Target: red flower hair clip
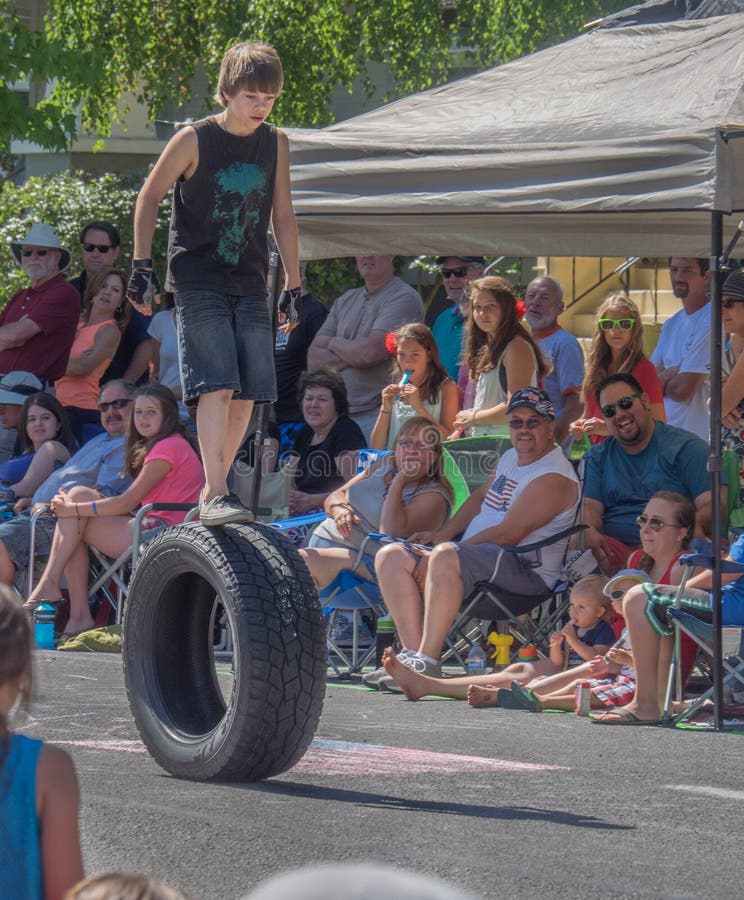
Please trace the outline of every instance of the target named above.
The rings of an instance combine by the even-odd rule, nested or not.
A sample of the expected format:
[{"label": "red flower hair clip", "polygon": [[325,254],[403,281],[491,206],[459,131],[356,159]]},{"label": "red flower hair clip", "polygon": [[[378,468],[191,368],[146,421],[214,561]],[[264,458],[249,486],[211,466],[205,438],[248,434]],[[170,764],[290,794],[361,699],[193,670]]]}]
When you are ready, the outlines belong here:
[{"label": "red flower hair clip", "polygon": [[385,346],[390,355],[395,356],[397,353],[397,347],[396,340],[394,332],[387,332],[385,339]]}]

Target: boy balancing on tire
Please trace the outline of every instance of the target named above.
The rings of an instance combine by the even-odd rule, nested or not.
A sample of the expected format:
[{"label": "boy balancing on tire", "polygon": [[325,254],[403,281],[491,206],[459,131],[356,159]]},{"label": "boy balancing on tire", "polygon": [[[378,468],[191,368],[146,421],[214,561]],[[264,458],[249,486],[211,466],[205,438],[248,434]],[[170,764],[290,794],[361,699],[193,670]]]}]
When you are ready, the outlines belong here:
[{"label": "boy balancing on tire", "polygon": [[299,321],[300,284],[297,231],[290,191],[288,137],[266,121],[283,86],[282,65],[274,48],[262,43],[241,43],[228,50],[222,61],[216,98],[223,111],[180,129],[167,145],[138,195],[134,224],[134,259],[127,295],[137,310],[148,312],[160,286],[152,268],[151,247],[160,201],[175,181],[168,253],[167,289],[174,291],[181,358],[183,397],[186,402],[198,399],[197,431],[207,481],[200,499],[200,521],[209,526],[253,520],[251,514],[227,488],[227,474],[248,427],[254,402],[276,400],[272,329],[266,295],[268,260],[267,234],[270,221],[286,274],[279,310],[289,329]]}]

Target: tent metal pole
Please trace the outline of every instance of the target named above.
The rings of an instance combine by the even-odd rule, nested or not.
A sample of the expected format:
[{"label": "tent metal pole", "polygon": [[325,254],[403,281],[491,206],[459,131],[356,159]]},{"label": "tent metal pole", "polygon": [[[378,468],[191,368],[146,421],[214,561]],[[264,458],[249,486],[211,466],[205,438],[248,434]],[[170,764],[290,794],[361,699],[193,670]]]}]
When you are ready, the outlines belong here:
[{"label": "tent metal pole", "polygon": [[[270,404],[261,402],[258,406],[256,421],[256,429],[254,435],[254,477],[251,489],[250,507],[255,519],[258,514],[262,476],[262,462],[264,451],[264,436],[268,428],[268,412]],[[280,257],[273,236],[269,236],[269,268],[267,280],[267,299],[272,327],[272,346],[275,339],[277,323],[277,309]]]},{"label": "tent metal pole", "polygon": [[711,313],[711,389],[710,412],[711,429],[710,444],[711,449],[708,467],[711,474],[712,504],[712,527],[713,555],[712,606],[713,645],[714,729],[719,731],[723,730],[723,705],[721,607],[721,567],[720,548],[722,544],[722,533],[721,474],[722,468],[721,445],[721,377],[722,349],[722,322],[721,301],[723,277],[722,266],[727,262],[722,256],[723,214],[714,210],[711,220],[711,281],[710,288],[712,308]]}]

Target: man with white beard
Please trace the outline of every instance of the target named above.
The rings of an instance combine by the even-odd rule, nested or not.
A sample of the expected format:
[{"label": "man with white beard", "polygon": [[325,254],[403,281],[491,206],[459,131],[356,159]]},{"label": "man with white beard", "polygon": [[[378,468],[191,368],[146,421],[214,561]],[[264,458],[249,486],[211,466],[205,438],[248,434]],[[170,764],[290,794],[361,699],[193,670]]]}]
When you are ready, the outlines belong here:
[{"label": "man with white beard", "polygon": [[585,372],[583,352],[576,338],[557,323],[558,315],[564,310],[562,285],[551,276],[540,276],[528,284],[525,296],[526,318],[542,354],[552,365],[552,370],[544,379],[543,387],[550,397],[555,409],[555,441],[561,445],[568,437],[568,425],[582,416],[582,404],[580,394]]}]

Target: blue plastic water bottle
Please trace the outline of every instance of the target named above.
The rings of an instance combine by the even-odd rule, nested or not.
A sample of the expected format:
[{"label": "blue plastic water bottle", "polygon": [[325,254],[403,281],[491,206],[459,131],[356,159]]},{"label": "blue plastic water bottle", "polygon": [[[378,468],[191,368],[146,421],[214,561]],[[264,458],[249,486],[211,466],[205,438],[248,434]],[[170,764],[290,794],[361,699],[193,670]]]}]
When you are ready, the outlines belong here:
[{"label": "blue plastic water bottle", "polygon": [[45,602],[38,605],[34,614],[34,629],[36,645],[38,649],[49,650],[55,649],[54,636],[54,629],[56,617],[56,606]]}]

